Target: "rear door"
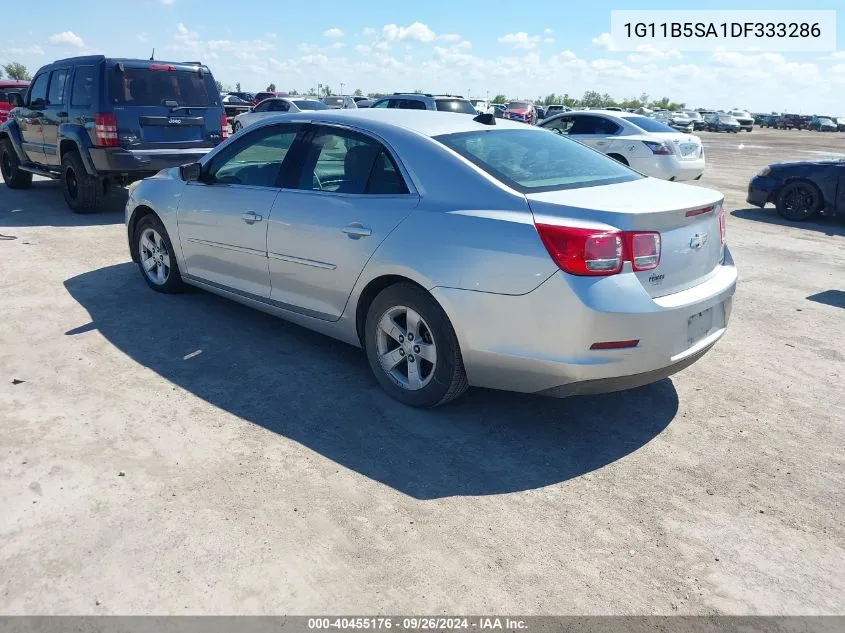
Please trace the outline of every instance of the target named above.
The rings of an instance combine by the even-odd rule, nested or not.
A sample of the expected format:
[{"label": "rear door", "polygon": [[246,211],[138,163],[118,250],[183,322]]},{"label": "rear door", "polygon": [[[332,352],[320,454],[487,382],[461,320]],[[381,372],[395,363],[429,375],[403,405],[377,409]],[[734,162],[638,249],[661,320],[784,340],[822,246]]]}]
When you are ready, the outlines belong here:
[{"label": "rear door", "polygon": [[58,126],[68,121],[68,110],[67,103],[70,67],[54,69],[50,75],[47,102],[43,108],[42,121],[45,164],[56,166],[60,164],[58,148]]},{"label": "rear door", "polygon": [[360,132],[333,126],[316,127],[303,156],[303,167],[298,181],[282,191],[276,199],[270,219],[267,241],[272,289],[272,299],[295,311],[326,320],[336,321],[343,312],[352,290],[367,262],[384,239],[418,205],[419,197],[408,186],[391,153],[380,141]]},{"label": "rear door", "polygon": [[195,65],[134,62],[110,62],[105,68],[109,102],[113,106],[121,147],[133,150],[162,150],[213,147],[222,140],[222,120],[224,111],[213,77],[208,70]]}]

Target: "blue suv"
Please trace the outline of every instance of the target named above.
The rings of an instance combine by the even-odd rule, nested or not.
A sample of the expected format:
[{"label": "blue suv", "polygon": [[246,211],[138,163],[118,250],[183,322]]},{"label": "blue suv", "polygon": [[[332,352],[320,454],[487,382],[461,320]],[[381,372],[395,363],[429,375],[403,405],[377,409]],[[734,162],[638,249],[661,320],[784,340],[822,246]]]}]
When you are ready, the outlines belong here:
[{"label": "blue suv", "polygon": [[64,197],[71,209],[78,213],[94,212],[110,185],[124,185],[154,174],[162,169],[194,162],[229,136],[230,128],[214,78],[207,67],[198,62],[168,62],[88,56],[59,60],[40,69],[34,77],[25,95],[11,95],[8,120],[0,126],[0,171],[9,188],[28,188],[34,174],[61,180]]}]

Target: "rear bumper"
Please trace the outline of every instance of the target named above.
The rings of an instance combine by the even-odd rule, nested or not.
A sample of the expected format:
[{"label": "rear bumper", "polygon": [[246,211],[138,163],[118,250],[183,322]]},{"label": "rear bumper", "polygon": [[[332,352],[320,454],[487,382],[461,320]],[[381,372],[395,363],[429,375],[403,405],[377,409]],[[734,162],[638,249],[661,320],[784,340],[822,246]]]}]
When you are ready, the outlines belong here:
[{"label": "rear bumper", "polygon": [[[529,294],[519,296],[501,295],[436,287],[432,292],[447,312],[459,338],[464,363],[470,384],[490,388],[557,396],[618,391],[654,382],[679,371],[697,361],[724,335],[730,316],[738,274],[727,249],[726,260],[708,280],[690,289],[653,300],[633,274],[623,274],[597,280],[557,273]],[[636,348],[612,350],[590,350],[594,342],[638,340]],[[707,327],[699,328],[689,319],[700,314],[707,316]]]},{"label": "rear bumper", "polygon": [[771,199],[778,186],[778,182],[766,177],[756,176],[749,182],[746,202],[754,206],[763,208]]},{"label": "rear bumper", "polygon": [[173,150],[128,150],[121,148],[92,148],[89,151],[94,166],[97,172],[128,173],[155,173],[161,170],[198,161],[213,147]]},{"label": "rear bumper", "polygon": [[675,155],[655,156],[643,159],[630,159],[630,166],[634,169],[649,176],[666,180],[683,181],[694,180],[704,173],[706,162],[704,157],[688,160],[682,160]]}]

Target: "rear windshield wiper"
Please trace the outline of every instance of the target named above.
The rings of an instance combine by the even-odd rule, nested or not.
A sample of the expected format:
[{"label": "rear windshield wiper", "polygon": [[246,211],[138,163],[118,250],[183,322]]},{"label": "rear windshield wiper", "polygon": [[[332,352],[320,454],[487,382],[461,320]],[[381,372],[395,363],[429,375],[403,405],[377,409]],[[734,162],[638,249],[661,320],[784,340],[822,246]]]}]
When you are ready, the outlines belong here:
[{"label": "rear windshield wiper", "polygon": [[181,106],[175,101],[169,100],[164,101],[164,105],[171,108],[171,111],[175,111],[189,109],[208,109],[215,106],[193,106],[185,105]]}]

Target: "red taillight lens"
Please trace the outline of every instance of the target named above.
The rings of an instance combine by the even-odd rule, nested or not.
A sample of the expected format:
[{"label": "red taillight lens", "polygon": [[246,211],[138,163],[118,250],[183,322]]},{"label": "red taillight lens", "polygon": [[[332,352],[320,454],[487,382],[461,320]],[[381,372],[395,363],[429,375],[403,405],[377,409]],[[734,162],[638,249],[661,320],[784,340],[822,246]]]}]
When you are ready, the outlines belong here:
[{"label": "red taillight lens", "polygon": [[175,66],[171,65],[161,64],[152,64],[148,66],[148,70],[159,71],[174,71],[176,70]]},{"label": "red taillight lens", "polygon": [[538,233],[554,262],[563,270],[571,274],[592,276],[617,274],[621,269],[623,264],[623,241],[621,232],[611,232],[551,225],[537,224]]},{"label": "red taillight lens", "polygon": [[652,270],[658,267],[661,254],[661,238],[658,232],[634,232],[606,231],[541,224],[537,224],[536,228],[543,243],[553,260],[561,270],[574,275],[593,276],[618,274],[621,270],[625,261],[631,261],[634,271]]},{"label": "red taillight lens", "polygon": [[724,208],[720,208],[719,215],[718,214],[719,219],[720,233],[721,244],[725,245],[726,241],[726,216]]},{"label": "red taillight lens", "polygon": [[651,150],[653,154],[660,155],[669,155],[673,154],[671,148],[665,143],[659,142],[643,141],[644,145],[645,145]]},{"label": "red taillight lens", "polygon": [[628,233],[630,257],[634,271],[640,271],[655,269],[659,264],[661,253],[661,241],[660,234],[656,232],[646,232],[642,233]]},{"label": "red taillight lens", "polygon": [[95,115],[95,134],[97,145],[108,147],[115,147],[119,145],[116,117],[113,113],[99,113]]},{"label": "red taillight lens", "polygon": [[225,114],[221,116],[221,135],[223,139],[228,138],[232,133],[232,129],[230,125],[229,120]]}]

